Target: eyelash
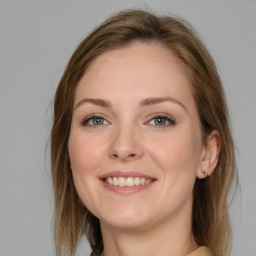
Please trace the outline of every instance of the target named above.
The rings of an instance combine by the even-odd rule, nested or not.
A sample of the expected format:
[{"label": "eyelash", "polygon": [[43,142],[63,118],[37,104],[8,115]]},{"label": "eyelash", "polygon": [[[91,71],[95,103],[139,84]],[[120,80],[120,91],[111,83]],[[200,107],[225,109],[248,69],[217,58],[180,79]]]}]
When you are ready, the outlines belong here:
[{"label": "eyelash", "polygon": [[[153,126],[157,126],[157,128],[166,128],[168,126],[173,126],[177,123],[176,122],[174,119],[167,115],[163,114],[157,114],[148,121],[145,123],[148,124],[155,119],[163,119],[170,123],[168,124],[162,124],[164,125],[158,124],[152,124]],[[105,124],[87,124],[91,121],[98,119],[102,119],[104,123],[105,120],[106,122],[106,119],[100,115],[94,114],[88,117],[83,120],[82,119],[81,125],[84,126],[96,128],[103,125],[107,125]],[[107,122],[109,123],[108,120]]]},{"label": "eyelash", "polygon": [[105,118],[100,115],[94,114],[92,115],[91,115],[83,120],[82,119],[81,125],[84,126],[92,126],[90,127],[96,126],[94,127],[98,126],[102,126],[100,125],[92,125],[88,124],[89,122],[93,120],[98,119],[106,120]]},{"label": "eyelash", "polygon": [[177,123],[176,122],[174,119],[167,115],[163,114],[158,114],[156,115],[147,122],[145,123],[149,124],[152,120],[156,119],[154,120],[159,119],[163,119],[168,122],[170,123],[168,124],[166,124],[160,125],[155,124],[153,125],[158,127],[156,128],[166,128],[168,126],[173,126]]}]

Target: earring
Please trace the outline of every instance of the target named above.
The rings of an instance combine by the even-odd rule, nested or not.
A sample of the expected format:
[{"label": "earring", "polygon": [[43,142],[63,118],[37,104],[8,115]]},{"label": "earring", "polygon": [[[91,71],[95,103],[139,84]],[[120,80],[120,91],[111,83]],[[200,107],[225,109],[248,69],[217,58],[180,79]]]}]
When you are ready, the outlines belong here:
[{"label": "earring", "polygon": [[209,177],[209,175],[206,171],[202,171],[202,172],[205,177],[205,178]]}]

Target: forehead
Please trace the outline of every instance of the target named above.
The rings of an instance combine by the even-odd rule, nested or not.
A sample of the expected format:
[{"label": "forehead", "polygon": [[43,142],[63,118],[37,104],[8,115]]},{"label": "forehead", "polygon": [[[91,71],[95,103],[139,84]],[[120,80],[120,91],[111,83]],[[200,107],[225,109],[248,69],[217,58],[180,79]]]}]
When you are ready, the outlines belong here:
[{"label": "forehead", "polygon": [[126,47],[108,51],[96,58],[91,64],[77,86],[75,97],[75,102],[79,101],[83,97],[92,97],[117,98],[125,100],[136,100],[136,98],[157,96],[161,97],[166,96],[176,97],[180,100],[187,101],[191,101],[192,97],[189,75],[185,66],[171,51],[155,43],[147,43],[136,42]]}]

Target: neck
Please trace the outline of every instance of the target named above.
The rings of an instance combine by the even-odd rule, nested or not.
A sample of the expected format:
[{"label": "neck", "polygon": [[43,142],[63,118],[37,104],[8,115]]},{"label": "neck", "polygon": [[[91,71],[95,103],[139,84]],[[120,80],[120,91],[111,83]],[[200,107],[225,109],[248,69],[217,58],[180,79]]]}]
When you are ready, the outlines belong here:
[{"label": "neck", "polygon": [[103,236],[104,250],[103,256],[139,256],[143,255],[160,256],[171,256],[169,255],[183,256],[187,255],[199,247],[198,246],[193,237],[190,218],[185,218],[189,221],[184,222],[184,217],[185,216],[180,216],[183,220],[182,222],[176,219],[174,220],[170,218],[159,223],[149,226],[134,230],[135,229],[124,229],[111,227],[104,223],[101,223],[102,235]]}]

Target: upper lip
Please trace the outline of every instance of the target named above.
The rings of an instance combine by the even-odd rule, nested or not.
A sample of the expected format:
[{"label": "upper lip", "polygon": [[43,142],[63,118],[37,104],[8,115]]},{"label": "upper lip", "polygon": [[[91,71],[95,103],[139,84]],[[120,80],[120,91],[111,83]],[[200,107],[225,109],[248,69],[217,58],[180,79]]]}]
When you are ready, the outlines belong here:
[{"label": "upper lip", "polygon": [[105,173],[98,178],[103,179],[105,179],[109,177],[122,177],[126,178],[131,177],[138,177],[152,180],[156,180],[156,178],[148,175],[133,171],[125,171],[115,170],[117,171],[112,171]]}]

